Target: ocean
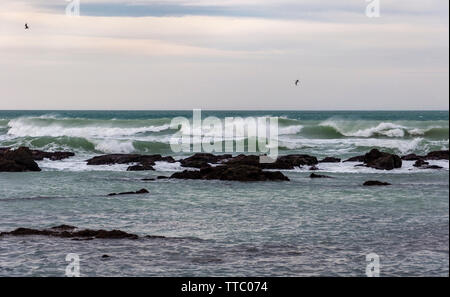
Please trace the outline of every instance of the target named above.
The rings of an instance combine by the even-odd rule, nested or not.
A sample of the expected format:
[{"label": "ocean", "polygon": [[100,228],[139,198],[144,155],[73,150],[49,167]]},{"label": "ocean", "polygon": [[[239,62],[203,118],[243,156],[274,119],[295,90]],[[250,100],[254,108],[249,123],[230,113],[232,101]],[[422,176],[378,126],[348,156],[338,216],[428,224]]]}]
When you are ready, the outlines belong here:
[{"label": "ocean", "polygon": [[[430,161],[430,165],[440,165],[443,169],[419,169],[413,166],[414,161],[403,161],[402,168],[386,171],[363,167],[355,167],[355,163],[320,163],[318,173],[330,175],[333,179],[311,179],[308,167],[281,171],[291,180],[287,182],[243,182],[208,180],[182,180],[164,179],[146,182],[142,179],[168,175],[184,169],[179,163],[156,162],[155,171],[126,172],[127,164],[88,166],[85,161],[94,156],[110,153],[160,154],[178,159],[194,154],[186,152],[173,153],[169,142],[176,132],[188,133],[183,128],[171,129],[170,122],[175,117],[192,118],[192,111],[0,111],[0,147],[26,147],[49,151],[73,151],[76,156],[59,161],[37,161],[42,172],[0,173],[0,232],[12,230],[19,227],[44,228],[65,224],[94,229],[117,229],[140,235],[157,235],[165,238],[77,241],[39,236],[19,237],[5,236],[0,238],[0,276],[64,276],[67,264],[65,257],[69,252],[80,255],[80,272],[82,276],[365,276],[367,264],[366,255],[374,253],[380,256],[380,276],[449,276],[449,164],[447,160]],[[449,111],[202,111],[203,117],[278,117],[278,154],[308,154],[321,158],[329,156],[344,159],[363,154],[374,148],[400,155],[413,153],[422,155],[432,151],[449,149]],[[151,193],[142,195],[106,196],[113,192],[135,191],[145,187]],[[366,180],[379,180],[391,183],[389,187],[362,187]]]}]

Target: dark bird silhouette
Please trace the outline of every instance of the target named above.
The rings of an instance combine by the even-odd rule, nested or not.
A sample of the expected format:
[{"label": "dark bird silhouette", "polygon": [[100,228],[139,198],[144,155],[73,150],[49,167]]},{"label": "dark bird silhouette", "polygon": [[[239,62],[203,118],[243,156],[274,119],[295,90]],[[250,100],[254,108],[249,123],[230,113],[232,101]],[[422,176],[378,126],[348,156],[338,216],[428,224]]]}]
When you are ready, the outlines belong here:
[{"label": "dark bird silhouette", "polygon": [[25,23],[25,29],[29,29],[29,27],[27,23]]},{"label": "dark bird silhouette", "polygon": [[296,79],[295,84],[297,87],[300,81],[298,80],[297,81]]}]

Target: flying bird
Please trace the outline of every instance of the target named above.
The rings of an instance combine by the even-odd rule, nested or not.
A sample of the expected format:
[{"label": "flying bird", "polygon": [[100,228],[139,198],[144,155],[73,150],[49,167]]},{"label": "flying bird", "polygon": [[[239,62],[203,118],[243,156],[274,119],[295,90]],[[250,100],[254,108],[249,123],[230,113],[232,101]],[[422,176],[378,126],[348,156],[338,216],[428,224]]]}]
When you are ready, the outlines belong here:
[{"label": "flying bird", "polygon": [[29,29],[29,27],[27,23],[25,23],[25,29]]},{"label": "flying bird", "polygon": [[295,81],[295,84],[297,87],[300,81],[298,79]]}]

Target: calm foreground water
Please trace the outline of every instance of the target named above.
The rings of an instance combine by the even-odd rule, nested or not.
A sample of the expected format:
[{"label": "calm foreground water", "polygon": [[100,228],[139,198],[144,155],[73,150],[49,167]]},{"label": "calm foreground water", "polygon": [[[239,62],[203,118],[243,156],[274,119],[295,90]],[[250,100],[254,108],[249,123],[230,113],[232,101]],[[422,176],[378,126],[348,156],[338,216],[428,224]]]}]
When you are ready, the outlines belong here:
[{"label": "calm foreground water", "polygon": [[[84,160],[95,155],[117,152],[158,153],[180,157],[170,151],[169,140],[174,131],[168,126],[174,116],[191,116],[192,112],[44,112],[0,111],[0,147],[25,145],[33,148],[49,150],[70,150],[78,154],[73,158],[55,162],[46,160],[37,163],[44,171],[35,173],[0,173],[0,232],[20,227],[44,228],[64,224],[96,229],[117,229],[141,235],[161,235],[167,237],[155,239],[74,241],[67,239],[39,237],[0,237],[0,276],[64,276],[68,252],[80,254],[82,276],[364,276],[367,264],[365,255],[375,253],[380,256],[381,276],[449,276],[449,161],[435,161],[430,163],[444,166],[444,170],[420,170],[413,167],[413,162],[404,162],[402,168],[387,172],[358,167],[353,163],[319,164],[320,172],[336,177],[332,179],[310,179],[307,168],[283,171],[292,181],[286,182],[254,182],[250,183],[218,181],[174,180],[141,181],[145,178],[171,174],[182,169],[179,164],[158,163],[155,171],[126,172],[126,165],[102,166],[87,166]],[[209,112],[204,116],[280,116],[280,154],[305,153],[320,157],[333,156],[344,158],[360,154],[374,147],[397,154],[422,153],[449,147],[448,112]],[[136,190],[147,188],[150,194],[107,197],[108,193]],[[365,180],[380,180],[392,183],[389,187],[362,187]],[[111,255],[108,259],[101,259],[102,254]]]}]

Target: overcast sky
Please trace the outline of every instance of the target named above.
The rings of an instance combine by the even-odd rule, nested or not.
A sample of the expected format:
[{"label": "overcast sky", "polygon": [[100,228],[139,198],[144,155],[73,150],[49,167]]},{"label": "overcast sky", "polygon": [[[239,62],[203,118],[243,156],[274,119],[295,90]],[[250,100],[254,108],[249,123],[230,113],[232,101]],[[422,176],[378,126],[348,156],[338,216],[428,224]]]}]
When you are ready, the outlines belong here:
[{"label": "overcast sky", "polygon": [[[448,0],[380,0],[380,18],[366,17],[366,0],[106,0],[80,0],[81,17],[65,16],[66,0],[1,0],[0,13],[0,109],[300,109],[449,109],[449,43]],[[297,78],[301,81],[300,86],[293,85]],[[30,30],[23,29],[26,21]]]}]

